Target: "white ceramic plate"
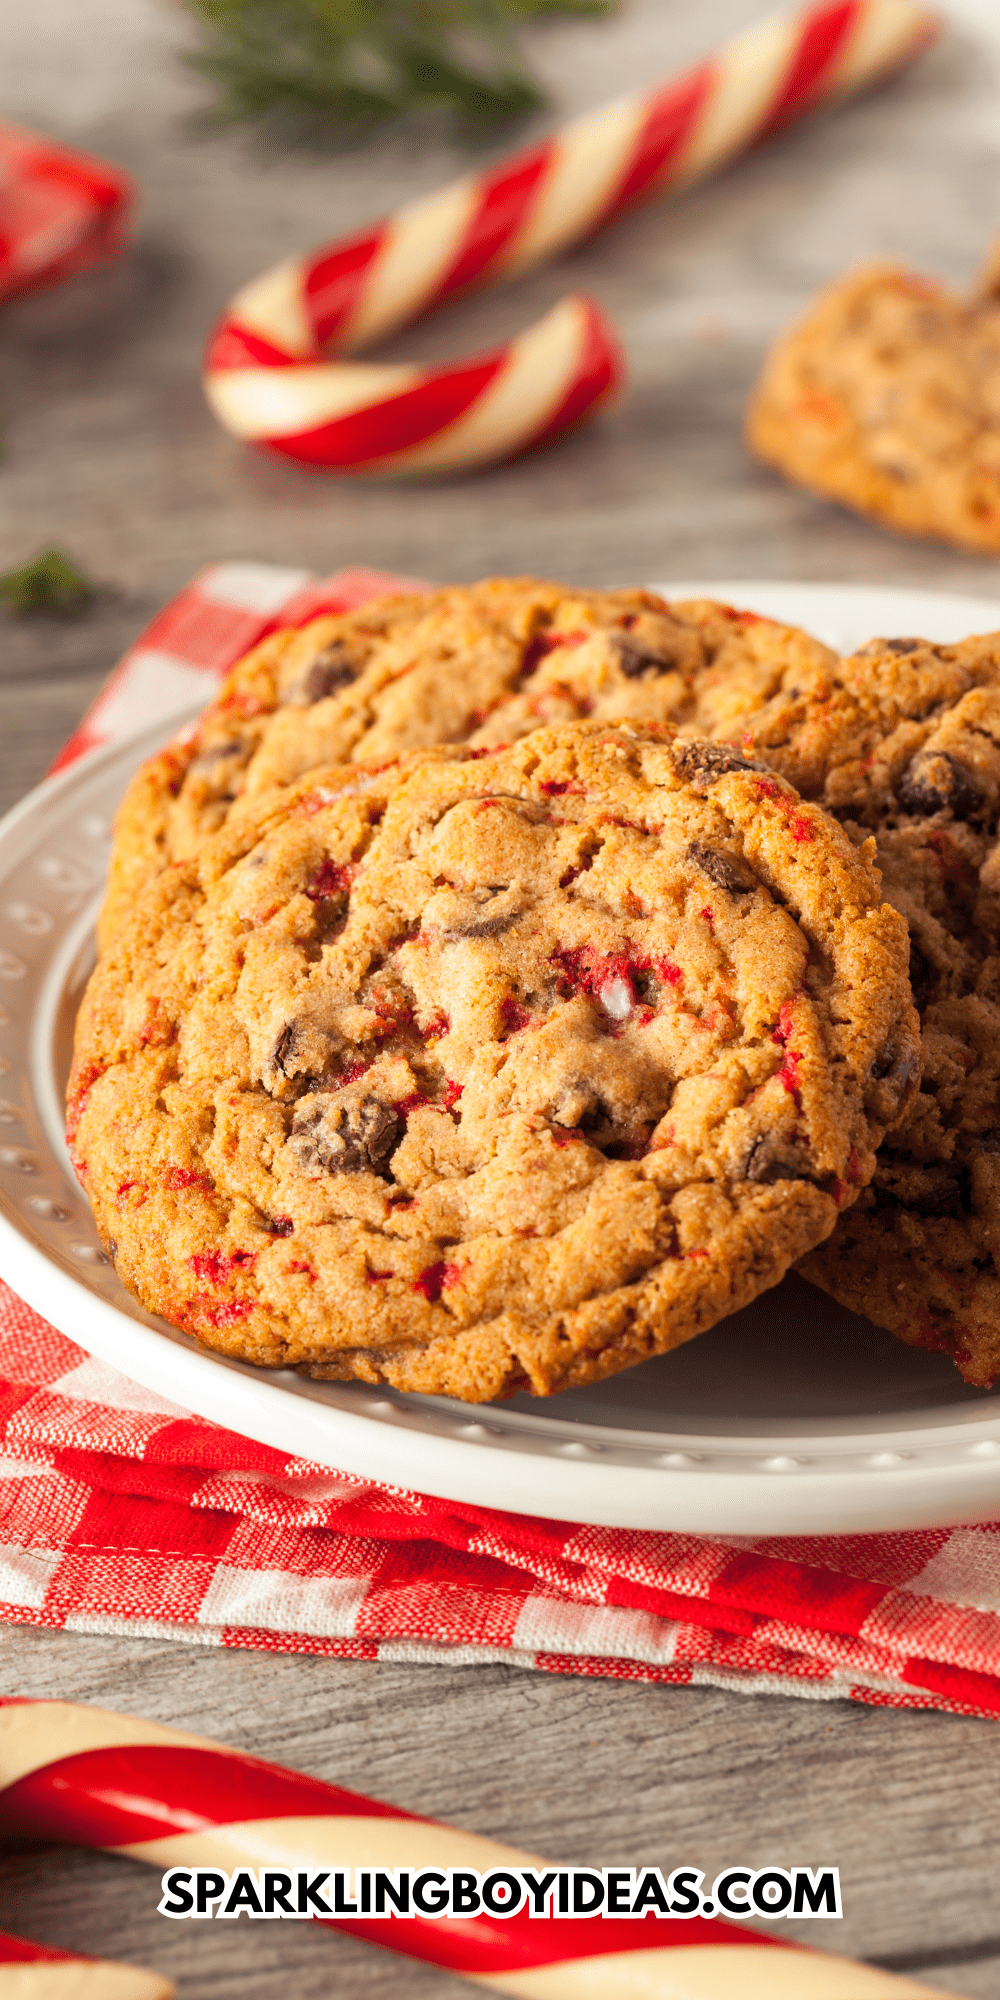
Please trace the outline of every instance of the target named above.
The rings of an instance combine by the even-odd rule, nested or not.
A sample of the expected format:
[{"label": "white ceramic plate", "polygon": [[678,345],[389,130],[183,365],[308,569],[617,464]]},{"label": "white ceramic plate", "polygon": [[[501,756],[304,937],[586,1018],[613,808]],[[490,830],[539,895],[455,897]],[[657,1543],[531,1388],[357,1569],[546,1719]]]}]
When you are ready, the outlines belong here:
[{"label": "white ceramic plate", "polygon": [[[1000,1396],[966,1389],[947,1360],[905,1347],[795,1278],[678,1352],[547,1403],[523,1397],[483,1409],[355,1385],[319,1384],[215,1357],[141,1307],[124,1291],[104,1254],[64,1151],[62,1105],[76,1007],[93,959],[91,934],[106,862],[112,813],[136,765],[164,739],[162,722],[143,737],[93,754],[32,793],[0,826],[0,1267],[17,1291],[67,1335],[141,1384],[184,1407],[291,1454],[449,1498],[588,1523],[735,1534],[838,1532],[972,1521],[1000,1517]],[[1000,625],[1000,603],[985,599],[855,587],[716,583],[662,586],[669,595],[713,595],[804,625],[843,650],[876,633],[951,639]]]}]

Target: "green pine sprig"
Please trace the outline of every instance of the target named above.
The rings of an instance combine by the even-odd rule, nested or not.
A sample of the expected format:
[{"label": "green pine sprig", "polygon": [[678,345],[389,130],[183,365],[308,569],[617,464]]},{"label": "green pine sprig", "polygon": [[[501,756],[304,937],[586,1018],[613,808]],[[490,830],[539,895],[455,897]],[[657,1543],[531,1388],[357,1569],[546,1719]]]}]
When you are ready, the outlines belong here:
[{"label": "green pine sprig", "polygon": [[357,139],[385,122],[412,112],[443,111],[465,130],[507,122],[545,102],[544,93],[525,65],[513,23],[544,13],[607,13],[616,0],[185,0],[205,34],[204,47],[186,59],[217,87],[216,115],[226,119],[254,119],[277,112],[294,113],[336,140]]},{"label": "green pine sprig", "polygon": [[96,594],[95,588],[70,557],[57,547],[51,545],[23,564],[0,574],[0,603],[13,617],[42,612],[68,617],[77,616],[90,605]]}]

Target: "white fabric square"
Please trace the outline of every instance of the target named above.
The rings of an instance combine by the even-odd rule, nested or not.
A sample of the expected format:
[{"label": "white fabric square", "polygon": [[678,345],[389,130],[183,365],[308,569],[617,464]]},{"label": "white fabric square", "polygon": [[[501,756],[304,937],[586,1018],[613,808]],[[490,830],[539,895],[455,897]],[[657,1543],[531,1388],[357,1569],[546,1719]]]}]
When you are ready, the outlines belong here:
[{"label": "white fabric square", "polygon": [[185,1420],[190,1413],[151,1390],[130,1379],[96,1357],[91,1356],[70,1372],[48,1385],[48,1393],[100,1404],[118,1410]]},{"label": "white fabric square", "polygon": [[636,1609],[555,1602],[544,1597],[530,1597],[525,1603],[512,1636],[512,1646],[518,1650],[638,1659],[651,1664],[669,1664],[674,1660],[680,1625]]},{"label": "white fabric square", "polygon": [[908,1595],[924,1595],[987,1612],[1000,1611],[1000,1535],[994,1532],[971,1529],[955,1529],[946,1542],[919,1573],[899,1588]]},{"label": "white fabric square", "polygon": [[41,1549],[26,1549],[8,1545],[0,1547],[0,1599],[7,1604],[28,1608],[42,1608],[49,1585],[62,1560],[62,1553]]},{"label": "white fabric square", "polygon": [[357,1618],[369,1588],[369,1578],[303,1578],[279,1570],[243,1571],[220,1563],[198,1612],[198,1624],[259,1627],[266,1630],[298,1632],[312,1636],[340,1638],[354,1636]]},{"label": "white fabric square", "polygon": [[250,562],[232,561],[218,564],[198,577],[194,586],[200,595],[210,601],[242,610],[268,614],[280,610],[283,605],[314,578],[311,571]]},{"label": "white fabric square", "polygon": [[176,716],[205,703],[214,674],[212,669],[186,664],[169,652],[139,647],[129,657],[127,673],[114,677],[88,713],[85,722],[103,739],[124,739],[157,720],[170,721]]}]

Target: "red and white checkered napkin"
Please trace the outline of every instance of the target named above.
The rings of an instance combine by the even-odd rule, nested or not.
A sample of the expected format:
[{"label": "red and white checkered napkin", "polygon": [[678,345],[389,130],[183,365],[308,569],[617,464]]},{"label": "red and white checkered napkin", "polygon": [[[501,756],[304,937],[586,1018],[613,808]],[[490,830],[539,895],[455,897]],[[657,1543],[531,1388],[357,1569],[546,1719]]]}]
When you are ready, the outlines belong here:
[{"label": "red and white checkered napkin", "polygon": [[0,301],[52,284],[112,259],[123,247],[134,190],[131,180],[121,169],[0,120]]},{"label": "red and white checkered napkin", "polygon": [[[460,1664],[497,1660],[550,1672],[699,1684],[1000,1717],[1000,1525],[863,1536],[788,1538],[702,1537],[571,1525],[441,1501],[289,1458],[187,1413],[90,1357],[41,1319],[0,1281],[0,1619],[98,1633],[129,1632],[211,1645]],[[163,612],[122,663],[60,762],[83,749],[186,710],[249,645],[278,624],[357,604],[405,581],[353,570],[320,585],[301,573],[228,563],[205,573]]]}]

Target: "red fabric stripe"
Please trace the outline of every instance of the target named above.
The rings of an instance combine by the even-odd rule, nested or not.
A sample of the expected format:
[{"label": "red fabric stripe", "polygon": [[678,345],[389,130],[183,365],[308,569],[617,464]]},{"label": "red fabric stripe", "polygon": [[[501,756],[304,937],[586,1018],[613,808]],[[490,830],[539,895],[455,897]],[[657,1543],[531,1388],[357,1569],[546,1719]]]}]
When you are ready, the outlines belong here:
[{"label": "red fabric stripe", "polygon": [[612,326],[593,301],[586,299],[587,317],[574,380],[556,409],[538,431],[519,448],[522,453],[538,449],[581,421],[621,388],[627,380],[627,363]]},{"label": "red fabric stripe", "polygon": [[119,1494],[96,1489],[91,1492],[83,1515],[66,1542],[69,1549],[94,1548],[129,1551],[136,1549],[187,1559],[209,1558],[216,1562],[222,1559],[237,1525],[233,1515],[205,1510],[195,1510],[184,1504],[180,1493],[173,1499],[147,1498],[132,1494],[127,1510],[119,1504]]},{"label": "red fabric stripe", "polygon": [[485,276],[492,264],[518,235],[530,213],[555,153],[551,141],[520,153],[483,177],[474,211],[468,223],[453,262],[424,310],[431,310],[437,303]]},{"label": "red fabric stripe", "polygon": [[906,1661],[900,1676],[904,1683],[944,1698],[950,1707],[978,1714],[1000,1715],[1000,1686],[995,1675],[957,1667],[944,1662],[913,1657]]},{"label": "red fabric stripe", "polygon": [[711,1606],[736,1606],[767,1619],[790,1619],[809,1630],[845,1633],[857,1638],[867,1617],[886,1595],[882,1584],[852,1580],[835,1571],[788,1560],[778,1565],[751,1552],[735,1554],[720,1576],[710,1584],[706,1603]]},{"label": "red fabric stripe", "polygon": [[796,47],[778,95],[761,130],[760,137],[765,137],[806,110],[829,80],[855,30],[861,10],[860,0],[844,0],[844,4],[818,8],[802,25]]},{"label": "red fabric stripe", "polygon": [[391,460],[456,422],[479,398],[505,365],[508,348],[477,362],[427,375],[408,391],[315,428],[283,437],[259,441],[263,447],[304,462],[347,470],[369,466],[385,459]]},{"label": "red fabric stripe", "polygon": [[303,296],[318,348],[331,341],[343,324],[352,314],[363,291],[368,272],[391,232],[391,224],[381,223],[371,229],[319,252],[311,259],[305,274]]},{"label": "red fabric stripe", "polygon": [[[165,651],[186,665],[221,673],[242,657],[277,621],[269,615],[254,611],[243,611],[234,606],[204,597],[195,589],[165,607],[141,635],[136,649]],[[219,1437],[230,1435],[219,1431]]]},{"label": "red fabric stripe", "polygon": [[688,138],[713,87],[715,72],[712,62],[706,62],[686,76],[668,85],[652,99],[628,161],[617,186],[610,195],[594,228],[600,228],[615,217],[621,209],[650,192],[676,159]]},{"label": "red fabric stripe", "polygon": [[205,374],[255,367],[286,367],[300,365],[301,357],[294,356],[225,315],[210,334],[203,356],[203,370]]}]

